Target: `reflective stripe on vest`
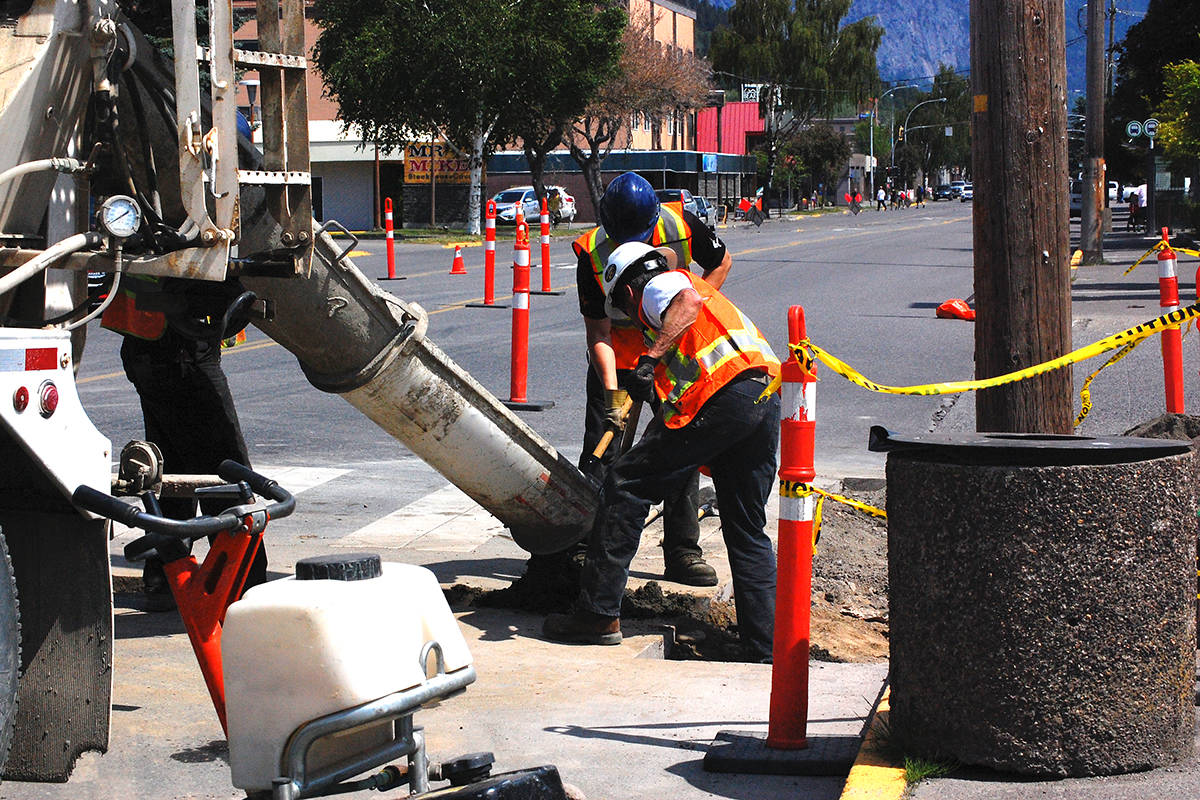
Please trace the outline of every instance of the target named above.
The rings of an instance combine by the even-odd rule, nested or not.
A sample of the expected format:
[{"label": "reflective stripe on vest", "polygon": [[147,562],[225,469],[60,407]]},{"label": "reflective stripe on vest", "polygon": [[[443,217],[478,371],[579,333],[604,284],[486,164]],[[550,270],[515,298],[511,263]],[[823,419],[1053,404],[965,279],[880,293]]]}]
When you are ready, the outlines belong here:
[{"label": "reflective stripe on vest", "polygon": [[[686,270],[692,261],[691,231],[681,215],[667,205],[662,205],[658,222],[655,227],[650,242],[655,247],[667,247],[674,251],[679,260],[678,267]],[[632,320],[611,320],[611,336],[617,370],[629,370],[635,367],[639,356],[645,352],[640,326]],[[579,236],[572,245],[577,255],[587,254],[597,284],[603,292],[603,273],[608,259],[615,247],[599,226]]]},{"label": "reflective stripe on vest", "polygon": [[[749,369],[759,369],[774,378],[780,374],[780,362],[753,322],[732,303],[705,281],[689,272],[678,270],[686,275],[703,300],[699,315],[677,344],[665,355],[656,372],[656,390],[663,399],[663,419],[668,428],[679,428],[689,423],[708,399],[739,374]],[[658,333],[647,327],[643,318],[644,341],[648,347],[655,341]]]}]

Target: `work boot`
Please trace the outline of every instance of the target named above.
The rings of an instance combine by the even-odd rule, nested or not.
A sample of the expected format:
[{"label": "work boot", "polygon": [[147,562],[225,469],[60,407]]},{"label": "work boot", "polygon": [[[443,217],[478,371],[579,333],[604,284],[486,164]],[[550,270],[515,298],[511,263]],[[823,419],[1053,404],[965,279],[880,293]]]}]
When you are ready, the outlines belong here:
[{"label": "work boot", "polygon": [[547,617],[543,625],[543,635],[550,640],[565,643],[603,645],[618,645],[622,640],[619,617],[610,617],[586,611],[577,611],[571,614],[552,614]]},{"label": "work boot", "polygon": [[705,587],[717,586],[718,581],[715,569],[705,562],[700,554],[687,553],[667,561],[664,576],[666,580],[690,586]]}]

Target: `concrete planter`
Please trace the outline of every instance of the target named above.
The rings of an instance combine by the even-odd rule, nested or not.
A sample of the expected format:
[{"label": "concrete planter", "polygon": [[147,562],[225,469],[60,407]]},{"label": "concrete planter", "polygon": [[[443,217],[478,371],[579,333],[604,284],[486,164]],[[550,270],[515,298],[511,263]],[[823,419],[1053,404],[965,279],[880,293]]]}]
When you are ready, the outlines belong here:
[{"label": "concrete planter", "polygon": [[[908,752],[1028,775],[1076,777],[1132,772],[1173,763],[1192,755],[1194,730],[1196,554],[1196,466],[1187,442],[1156,442],[1162,447],[1116,453],[1101,447],[1048,458],[1003,449],[921,446],[890,451],[887,462],[891,611],[891,728]],[[1063,463],[1116,457],[1128,458],[1122,463]],[[1110,439],[1118,444],[1151,440]]]}]

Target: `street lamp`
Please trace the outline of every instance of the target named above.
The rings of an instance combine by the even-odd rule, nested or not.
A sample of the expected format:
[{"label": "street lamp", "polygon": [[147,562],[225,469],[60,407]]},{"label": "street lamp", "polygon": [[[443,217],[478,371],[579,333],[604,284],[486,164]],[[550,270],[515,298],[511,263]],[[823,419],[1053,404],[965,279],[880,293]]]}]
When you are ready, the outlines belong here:
[{"label": "street lamp", "polygon": [[[942,103],[947,102],[947,98],[941,97],[920,102],[911,109],[906,117],[905,123],[901,128],[902,131],[908,129],[910,120],[913,112],[918,108],[924,105],[934,103]],[[895,148],[893,144],[892,155],[892,165],[894,168],[895,162]]]},{"label": "street lamp", "polygon": [[875,179],[874,134],[875,121],[877,114],[878,102],[893,92],[902,89],[918,88],[918,85],[906,85],[894,87],[885,92],[873,102],[872,106],[870,126],[870,163],[869,163],[871,175],[871,200],[874,200],[876,189],[874,179]]}]

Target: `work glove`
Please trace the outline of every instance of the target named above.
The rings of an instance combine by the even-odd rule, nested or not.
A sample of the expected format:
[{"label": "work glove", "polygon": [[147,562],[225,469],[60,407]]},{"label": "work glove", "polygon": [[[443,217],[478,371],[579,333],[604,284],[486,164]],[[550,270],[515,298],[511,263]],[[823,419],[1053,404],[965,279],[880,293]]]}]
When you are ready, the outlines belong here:
[{"label": "work glove", "polygon": [[629,393],[622,389],[611,390],[605,389],[604,393],[605,407],[605,418],[606,424],[618,433],[624,430],[627,416],[626,411],[624,407],[629,397]]},{"label": "work glove", "polygon": [[645,354],[640,356],[637,364],[627,381],[628,394],[636,401],[649,403],[656,399],[654,387],[654,372],[659,360]]}]

